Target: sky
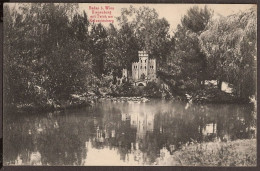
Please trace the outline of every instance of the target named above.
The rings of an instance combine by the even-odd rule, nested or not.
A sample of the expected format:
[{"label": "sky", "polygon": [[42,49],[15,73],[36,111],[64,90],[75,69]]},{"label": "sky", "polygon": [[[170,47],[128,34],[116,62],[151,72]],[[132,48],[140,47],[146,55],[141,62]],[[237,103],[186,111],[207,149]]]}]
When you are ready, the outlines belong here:
[{"label": "sky", "polygon": [[[174,31],[177,27],[178,24],[180,24],[182,16],[186,14],[188,9],[195,5],[194,4],[129,4],[119,4],[113,3],[109,4],[87,3],[89,4],[83,3],[85,4],[79,4],[79,10],[81,11],[85,10],[89,17],[91,15],[91,11],[93,11],[89,9],[89,6],[95,7],[99,7],[100,8],[108,5],[114,8],[113,12],[113,16],[116,17],[120,16],[121,8],[128,8],[132,5],[136,8],[138,8],[142,6],[147,6],[156,10],[159,16],[159,18],[166,18],[170,25],[170,32]],[[252,7],[256,7],[256,5],[250,4],[207,4],[208,8],[214,11],[214,15],[213,18],[216,18],[222,15],[222,16],[226,16],[246,10]],[[198,6],[203,8],[206,4],[197,4]],[[109,24],[103,23],[104,25],[108,25]],[[116,25],[116,21],[114,24]]]},{"label": "sky", "polygon": [[[136,8],[140,8],[142,6],[146,6],[152,8],[154,8],[157,12],[159,16],[159,18],[166,18],[170,25],[170,33],[173,33],[177,27],[177,25],[181,23],[181,18],[186,14],[188,9],[194,6],[195,4],[143,4],[125,3],[120,3],[122,4],[116,3],[79,3],[79,10],[81,13],[84,9],[90,18],[91,14],[92,16],[92,10],[89,9],[90,5],[92,7],[97,7],[101,8],[102,7],[109,6],[114,8],[115,9],[111,11],[113,16],[116,17],[120,16],[121,10],[123,8],[129,8],[131,4],[133,6]],[[251,4],[196,4],[198,6],[202,8],[206,5],[210,9],[214,11],[214,13],[213,18],[217,18],[220,16],[226,16],[234,14],[239,12],[240,11],[244,11],[253,7],[256,9],[257,5]],[[16,6],[17,3],[8,3],[9,6]],[[102,23],[104,26],[108,26],[109,24],[108,22],[104,22]],[[117,26],[117,22],[115,20],[114,25]],[[100,10],[95,10],[98,11],[102,11]]]}]

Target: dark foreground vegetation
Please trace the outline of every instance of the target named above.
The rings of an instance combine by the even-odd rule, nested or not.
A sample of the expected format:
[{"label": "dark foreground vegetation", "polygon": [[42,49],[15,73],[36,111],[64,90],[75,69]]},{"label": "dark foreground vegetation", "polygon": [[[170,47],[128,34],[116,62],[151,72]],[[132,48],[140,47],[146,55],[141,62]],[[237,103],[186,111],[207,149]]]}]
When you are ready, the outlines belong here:
[{"label": "dark foreground vegetation", "polygon": [[[206,7],[201,9],[195,6],[188,10],[186,15],[184,15],[174,34],[170,34],[168,21],[164,18],[160,18],[155,10],[147,7],[141,7],[137,9],[131,6],[129,9],[123,8],[118,19],[118,28],[111,24],[107,28],[100,24],[90,23],[87,14],[79,12],[77,4],[69,4],[34,3],[30,4],[21,4],[15,7],[4,5],[4,107],[18,108],[60,109],[81,105],[88,105],[96,98],[105,94],[117,96],[134,96],[161,97],[183,99],[187,93],[196,101],[217,102],[246,101],[256,94],[256,9],[254,8],[229,16],[213,19],[213,11]],[[126,83],[119,86],[114,85],[116,77],[120,77],[123,68],[131,69],[131,62],[138,60],[137,50],[147,50],[152,58],[156,58],[158,66],[158,75],[171,87],[166,91],[161,89],[159,85],[152,83],[142,89],[130,86]],[[233,84],[233,96],[221,93],[220,88],[223,81]],[[217,80],[218,84],[217,89],[208,89],[205,85],[205,80]],[[133,16],[133,20],[127,21],[128,16]]]},{"label": "dark foreground vegetation", "polygon": [[173,156],[169,157],[162,161],[163,163],[158,162],[160,164],[180,166],[257,166],[257,160],[256,154],[257,156],[256,147],[256,139],[248,139],[246,140],[238,140],[226,142],[207,142],[199,144],[194,144],[187,147],[183,147],[183,149],[176,151]]}]

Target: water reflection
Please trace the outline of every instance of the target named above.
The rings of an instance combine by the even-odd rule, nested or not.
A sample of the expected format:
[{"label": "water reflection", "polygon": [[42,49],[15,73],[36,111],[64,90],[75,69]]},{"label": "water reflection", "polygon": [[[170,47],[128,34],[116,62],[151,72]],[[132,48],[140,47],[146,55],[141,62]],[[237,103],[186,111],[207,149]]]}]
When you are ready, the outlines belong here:
[{"label": "water reflection", "polygon": [[160,100],[153,100],[148,103],[114,103],[107,101],[96,105],[92,107],[78,110],[71,110],[61,113],[57,112],[42,114],[28,114],[14,113],[6,114],[4,118],[4,164],[7,165],[151,165],[156,164],[165,165],[164,161],[173,155],[174,151],[181,147],[195,142],[210,141],[227,141],[244,138],[253,138],[256,134],[256,116],[253,105],[188,105],[183,103],[171,102]]}]

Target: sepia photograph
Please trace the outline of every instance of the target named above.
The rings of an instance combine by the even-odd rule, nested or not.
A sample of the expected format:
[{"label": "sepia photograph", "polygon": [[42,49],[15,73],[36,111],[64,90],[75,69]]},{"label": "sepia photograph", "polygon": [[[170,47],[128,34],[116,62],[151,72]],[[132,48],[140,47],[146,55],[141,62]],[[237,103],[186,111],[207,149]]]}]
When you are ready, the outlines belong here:
[{"label": "sepia photograph", "polygon": [[4,3],[3,8],[3,166],[177,166],[232,167],[251,166],[257,167],[257,4],[199,4],[109,3]]}]

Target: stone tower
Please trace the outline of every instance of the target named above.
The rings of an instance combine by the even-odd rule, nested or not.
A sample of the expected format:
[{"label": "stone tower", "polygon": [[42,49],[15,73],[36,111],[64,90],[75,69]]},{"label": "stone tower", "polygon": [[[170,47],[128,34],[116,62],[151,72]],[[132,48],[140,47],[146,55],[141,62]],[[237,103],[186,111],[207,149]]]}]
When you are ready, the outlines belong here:
[{"label": "stone tower", "polygon": [[156,59],[149,59],[148,64],[148,79],[152,81],[154,81],[156,78]]},{"label": "stone tower", "polygon": [[148,53],[145,51],[138,51],[139,63],[139,69],[138,78],[141,79],[147,79],[148,73]]},{"label": "stone tower", "polygon": [[139,79],[139,62],[133,62],[132,65],[132,79],[135,81]]},{"label": "stone tower", "polygon": [[149,59],[149,56],[147,52],[145,51],[138,51],[139,62],[133,62],[132,65],[132,77],[133,81],[145,81],[143,80],[150,81],[155,81],[156,79],[156,59]]}]

